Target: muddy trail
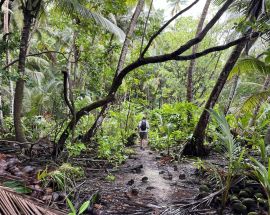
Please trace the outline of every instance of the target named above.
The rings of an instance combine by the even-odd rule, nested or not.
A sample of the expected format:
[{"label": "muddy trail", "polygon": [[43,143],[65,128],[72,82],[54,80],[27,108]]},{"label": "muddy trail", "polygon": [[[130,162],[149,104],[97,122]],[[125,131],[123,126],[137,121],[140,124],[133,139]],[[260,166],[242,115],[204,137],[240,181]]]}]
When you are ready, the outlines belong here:
[{"label": "muddy trail", "polygon": [[[108,182],[101,177],[99,180],[91,180],[83,185],[82,190],[86,191],[89,187],[93,187],[93,183],[95,183],[95,191],[99,191],[101,195],[101,201],[96,207],[98,210],[97,214],[151,214],[180,214],[176,207],[194,202],[199,193],[199,188],[201,184],[200,180],[196,175],[196,169],[191,160],[181,161],[181,163],[173,162],[172,158],[168,156],[154,152],[149,149],[141,150],[138,146],[134,147],[135,154],[130,156],[125,163],[116,170],[111,172],[115,177],[114,182]],[[88,174],[93,177],[93,172],[89,171]],[[193,213],[196,214],[207,214],[205,213]],[[212,215],[216,213],[208,213]]]}]

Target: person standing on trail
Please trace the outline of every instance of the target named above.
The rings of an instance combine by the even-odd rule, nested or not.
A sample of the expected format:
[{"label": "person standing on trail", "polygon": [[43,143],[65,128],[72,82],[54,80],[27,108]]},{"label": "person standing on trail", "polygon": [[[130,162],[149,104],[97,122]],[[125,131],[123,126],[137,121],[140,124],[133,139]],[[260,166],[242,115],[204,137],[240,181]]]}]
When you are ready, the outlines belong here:
[{"label": "person standing on trail", "polygon": [[149,128],[149,124],[147,120],[146,121],[146,117],[143,117],[141,121],[140,121],[138,126],[140,139],[140,145],[141,149],[144,149],[143,143],[144,141],[146,142],[145,146],[148,142],[148,131],[150,127]]}]

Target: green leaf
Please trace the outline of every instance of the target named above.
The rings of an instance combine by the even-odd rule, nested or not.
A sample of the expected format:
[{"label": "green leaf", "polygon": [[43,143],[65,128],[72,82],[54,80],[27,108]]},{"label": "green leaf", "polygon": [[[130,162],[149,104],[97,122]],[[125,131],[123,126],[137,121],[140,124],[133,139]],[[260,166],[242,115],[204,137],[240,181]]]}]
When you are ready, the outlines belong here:
[{"label": "green leaf", "polygon": [[69,199],[68,197],[66,200],[68,204],[70,209],[71,209],[72,213],[70,214],[74,213],[72,214],[76,214],[76,210],[73,204]]},{"label": "green leaf", "polygon": [[3,183],[3,185],[12,189],[16,192],[22,194],[27,194],[32,192],[32,190],[24,185],[22,182],[18,181],[7,181]]},{"label": "green leaf", "polygon": [[81,205],[81,206],[79,210],[79,211],[78,215],[82,214],[88,207],[90,205],[90,201],[89,200],[85,202]]}]

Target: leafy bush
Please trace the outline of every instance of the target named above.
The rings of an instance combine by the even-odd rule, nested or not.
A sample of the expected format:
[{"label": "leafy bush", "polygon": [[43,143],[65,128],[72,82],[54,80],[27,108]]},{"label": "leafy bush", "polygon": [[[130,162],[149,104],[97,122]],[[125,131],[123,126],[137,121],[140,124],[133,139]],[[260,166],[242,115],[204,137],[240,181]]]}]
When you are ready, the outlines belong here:
[{"label": "leafy bush", "polygon": [[[150,112],[150,123],[151,127],[149,135],[150,137],[150,145],[154,148],[159,150],[166,149],[169,151],[169,148],[182,142],[186,140],[191,136],[196,122],[197,122],[200,112],[198,107],[193,104],[184,102],[172,104],[164,104],[161,109],[156,109]],[[187,121],[187,114],[189,111],[192,115],[192,118],[190,122]]]},{"label": "leafy bush", "polygon": [[69,143],[66,145],[68,152],[68,153],[70,157],[74,156],[78,156],[80,155],[82,151],[86,150],[86,147],[84,143]]},{"label": "leafy bush", "polygon": [[262,186],[263,187],[268,199],[268,214],[270,214],[270,157],[268,160],[268,169],[261,163],[254,158],[251,157],[250,159],[252,162],[253,163],[249,166],[253,169],[252,173],[260,183]]},{"label": "leafy bush", "polygon": [[104,158],[108,160],[110,162],[117,165],[117,164],[121,164],[127,157],[128,156],[125,156],[124,144],[116,137],[112,136],[104,136],[100,138],[99,137],[98,155],[100,158]]},{"label": "leafy bush", "polygon": [[68,163],[64,163],[57,169],[51,172],[49,172],[48,173],[47,168],[43,171],[38,173],[37,178],[38,176],[38,179],[42,180],[44,184],[44,186],[49,186],[47,185],[51,184],[55,187],[54,188],[61,190],[68,189],[73,186],[74,183],[73,182],[74,180],[82,178],[84,176],[84,172],[81,167],[75,167]]}]

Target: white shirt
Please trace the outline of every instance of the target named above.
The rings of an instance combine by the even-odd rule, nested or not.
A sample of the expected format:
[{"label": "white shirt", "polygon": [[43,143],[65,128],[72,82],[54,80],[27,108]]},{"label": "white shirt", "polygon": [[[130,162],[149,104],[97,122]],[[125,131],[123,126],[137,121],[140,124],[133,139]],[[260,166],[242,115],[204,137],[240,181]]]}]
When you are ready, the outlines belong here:
[{"label": "white shirt", "polygon": [[148,132],[149,127],[150,128],[149,124],[147,120],[145,120],[146,122],[146,130],[141,130],[142,119],[139,123],[138,128],[139,128],[139,132]]}]

